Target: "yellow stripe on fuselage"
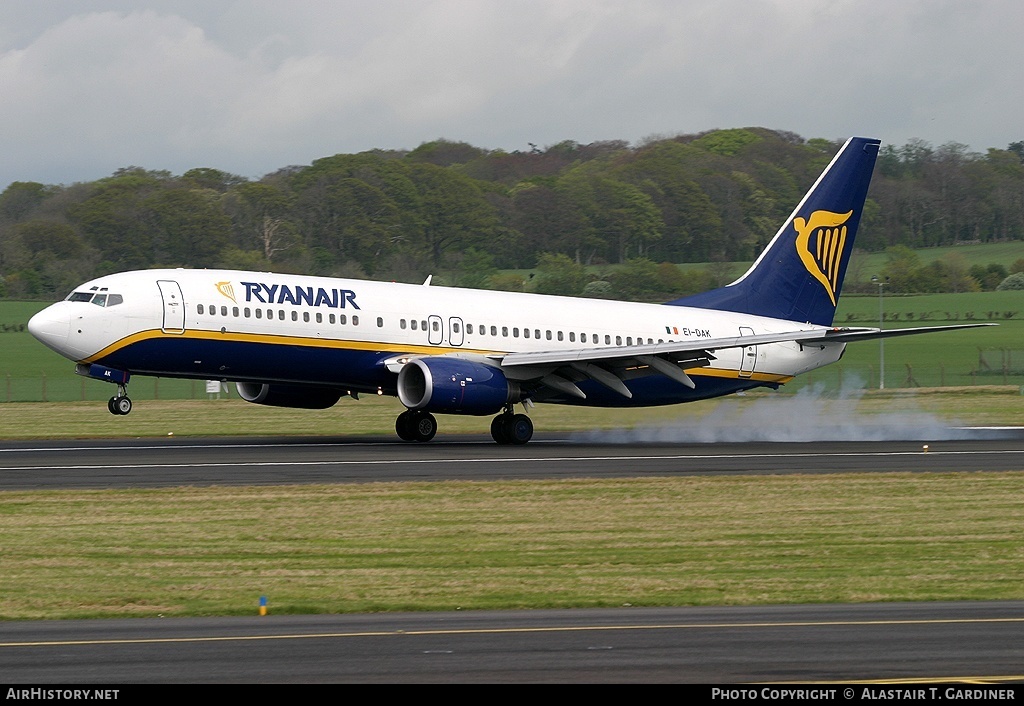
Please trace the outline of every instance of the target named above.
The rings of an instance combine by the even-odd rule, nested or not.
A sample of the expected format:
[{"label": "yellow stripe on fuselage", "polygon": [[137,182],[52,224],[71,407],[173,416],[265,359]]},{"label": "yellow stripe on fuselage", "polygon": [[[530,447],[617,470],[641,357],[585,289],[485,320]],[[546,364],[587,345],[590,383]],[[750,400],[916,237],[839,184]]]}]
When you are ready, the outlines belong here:
[{"label": "yellow stripe on fuselage", "polygon": [[[331,339],[269,334],[255,334],[189,329],[179,334],[168,334],[158,328],[138,332],[117,341],[79,362],[86,364],[94,363],[119,350],[142,341],[163,338],[226,341],[291,346],[300,346],[346,350],[373,351],[385,353],[421,355],[441,355],[454,352],[473,353],[483,355],[503,355],[504,351],[435,345],[402,344],[342,339]],[[726,378],[740,378],[739,370],[705,367],[685,371],[690,375]],[[759,382],[786,383],[793,379],[792,375],[753,372],[743,378]]]}]

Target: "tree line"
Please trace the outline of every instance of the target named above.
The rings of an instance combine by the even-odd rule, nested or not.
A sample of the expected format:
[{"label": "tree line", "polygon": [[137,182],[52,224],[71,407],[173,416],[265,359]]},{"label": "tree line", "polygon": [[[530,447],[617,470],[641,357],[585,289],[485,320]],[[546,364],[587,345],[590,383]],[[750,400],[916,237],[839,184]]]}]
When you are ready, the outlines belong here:
[{"label": "tree line", "polygon": [[[149,267],[222,267],[420,282],[428,274],[447,284],[637,298],[691,293],[729,280],[729,262],[754,259],[842,143],[760,128],[724,130],[650,140],[634,146],[620,140],[581,144],[570,141],[524,151],[485,150],[463,142],[436,140],[410,150],[379,150],[321,158],[306,166],[289,166],[254,181],[213,168],[195,168],[180,175],[128,166],[100,180],[66,186],[14,181],[0,195],[0,297],[60,297],[78,283],[106,273]],[[881,151],[858,238],[859,248],[874,250],[1024,239],[1024,141],[979,155],[954,142],[937,148],[916,140],[901,147],[886,144]],[[675,267],[690,262],[713,263],[701,269]],[[535,277],[507,272],[533,269]]]}]

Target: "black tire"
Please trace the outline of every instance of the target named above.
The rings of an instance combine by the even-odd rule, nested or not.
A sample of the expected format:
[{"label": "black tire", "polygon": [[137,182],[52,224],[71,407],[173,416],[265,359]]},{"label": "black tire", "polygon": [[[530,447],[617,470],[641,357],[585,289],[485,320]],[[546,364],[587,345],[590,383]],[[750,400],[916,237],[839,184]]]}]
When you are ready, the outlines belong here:
[{"label": "black tire", "polygon": [[428,442],[435,436],[438,426],[436,420],[432,414],[424,412],[416,412],[411,415],[411,422],[410,427],[412,430],[413,439],[418,442]]},{"label": "black tire", "polygon": [[512,443],[506,431],[506,426],[505,421],[506,415],[500,414],[492,420],[490,428],[491,435],[495,442],[501,445],[506,445]]},{"label": "black tire", "polygon": [[404,441],[414,441],[415,439],[412,423],[412,418],[413,412],[406,410],[397,417],[395,426],[397,435]]},{"label": "black tire", "polygon": [[527,443],[531,440],[534,430],[532,421],[526,414],[516,414],[508,419],[505,424],[506,434],[511,444],[518,445],[522,445]]},{"label": "black tire", "polygon": [[109,412],[113,415],[120,415],[115,405],[116,397],[111,397],[108,401],[107,406]]},{"label": "black tire", "polygon": [[130,413],[132,409],[132,401],[126,396],[114,398],[114,408],[117,410],[117,414],[126,415]]}]

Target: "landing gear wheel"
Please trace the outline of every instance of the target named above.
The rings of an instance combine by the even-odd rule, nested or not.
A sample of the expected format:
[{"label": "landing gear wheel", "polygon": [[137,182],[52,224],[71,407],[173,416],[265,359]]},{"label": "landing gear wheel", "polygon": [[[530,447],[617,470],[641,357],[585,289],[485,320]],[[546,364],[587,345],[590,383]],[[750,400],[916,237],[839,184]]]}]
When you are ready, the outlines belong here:
[{"label": "landing gear wheel", "polygon": [[404,441],[413,441],[415,439],[412,427],[412,412],[408,410],[399,415],[396,420],[396,434]]},{"label": "landing gear wheel", "polygon": [[506,421],[505,426],[506,430],[506,434],[509,439],[511,444],[518,445],[526,444],[532,437],[534,431],[532,421],[526,414],[516,414]]},{"label": "landing gear wheel", "polygon": [[491,435],[495,442],[501,445],[507,445],[511,443],[506,431],[505,419],[507,415],[503,414],[499,414],[492,421],[490,428]]},{"label": "landing gear wheel", "polygon": [[116,396],[108,399],[108,411],[115,415],[126,415],[130,413],[132,409],[132,401],[126,396]]},{"label": "landing gear wheel", "polygon": [[523,445],[530,441],[534,432],[532,421],[526,414],[514,414],[507,412],[495,417],[492,421],[490,430],[493,439],[500,445]]},{"label": "landing gear wheel", "polygon": [[396,432],[401,439],[407,441],[428,442],[435,436],[437,429],[437,421],[431,413],[408,410],[396,418]]},{"label": "landing gear wheel", "polygon": [[412,418],[413,439],[418,442],[425,442],[429,441],[435,436],[438,426],[436,420],[432,414],[424,412],[415,412]]}]

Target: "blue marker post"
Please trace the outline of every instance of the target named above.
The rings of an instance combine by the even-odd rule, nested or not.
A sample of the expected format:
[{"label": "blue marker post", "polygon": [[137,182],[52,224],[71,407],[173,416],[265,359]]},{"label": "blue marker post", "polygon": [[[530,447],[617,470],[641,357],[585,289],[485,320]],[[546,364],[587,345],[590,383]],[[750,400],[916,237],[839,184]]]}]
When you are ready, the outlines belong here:
[{"label": "blue marker post", "polygon": [[264,617],[267,613],[267,600],[266,596],[261,596],[259,600],[259,614]]}]

